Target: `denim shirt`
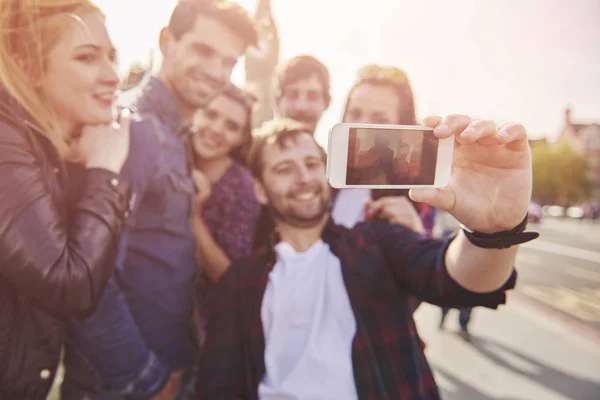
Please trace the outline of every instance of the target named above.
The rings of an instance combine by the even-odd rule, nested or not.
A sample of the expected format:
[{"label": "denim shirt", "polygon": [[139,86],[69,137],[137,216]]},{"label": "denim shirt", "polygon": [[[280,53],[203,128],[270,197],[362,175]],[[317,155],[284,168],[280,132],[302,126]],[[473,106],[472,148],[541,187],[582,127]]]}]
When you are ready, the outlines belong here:
[{"label": "denim shirt", "polygon": [[[122,177],[132,184],[131,214],[121,240],[115,273],[103,294],[95,314],[86,321],[69,324],[68,336],[73,345],[93,366],[107,389],[117,390],[126,399],[148,398],[162,385],[170,370],[146,345],[127,303],[127,294],[134,292],[147,296],[155,295],[160,302],[160,291],[178,288],[182,284],[193,280],[196,267],[195,249],[191,228],[191,211],[194,188],[190,170],[190,161],[184,122],[164,84],[155,78],[151,78],[132,110],[130,153],[122,171]],[[168,302],[160,307],[176,310],[190,305]],[[180,297],[192,302],[192,285],[189,294]]]},{"label": "denim shirt", "polygon": [[164,84],[154,77],[150,79],[134,109],[141,119],[131,123],[131,154],[122,171],[123,177],[132,183],[133,197],[132,212],[122,239],[120,255],[117,264],[121,285],[128,289],[150,294],[175,287],[193,278],[196,269],[195,246],[191,228],[191,218],[194,184],[191,175],[191,158],[185,124]]}]

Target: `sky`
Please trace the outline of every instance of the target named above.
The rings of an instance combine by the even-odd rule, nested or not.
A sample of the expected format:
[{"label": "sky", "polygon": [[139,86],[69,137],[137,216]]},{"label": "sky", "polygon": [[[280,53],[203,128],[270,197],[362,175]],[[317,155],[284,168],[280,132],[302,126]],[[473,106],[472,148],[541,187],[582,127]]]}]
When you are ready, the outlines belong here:
[{"label": "sky", "polygon": [[[405,70],[412,84],[418,117],[456,113],[493,120],[500,124],[517,122],[525,125],[531,138],[546,136],[554,139],[564,126],[564,109],[572,106],[574,121],[600,121],[600,0],[368,0],[271,0],[274,15],[280,34],[282,60],[300,54],[311,54],[322,60],[329,68],[332,78],[332,103],[318,127],[317,136],[321,143],[326,143],[328,131],[340,119],[345,98],[359,68],[369,62],[396,66]],[[120,66],[122,73],[135,61],[147,62],[151,50],[156,49],[159,31],[166,23],[177,0],[95,0],[107,15],[108,29],[119,52]],[[240,85],[245,78],[240,62],[231,79]],[[257,0],[238,0],[252,13]]]}]

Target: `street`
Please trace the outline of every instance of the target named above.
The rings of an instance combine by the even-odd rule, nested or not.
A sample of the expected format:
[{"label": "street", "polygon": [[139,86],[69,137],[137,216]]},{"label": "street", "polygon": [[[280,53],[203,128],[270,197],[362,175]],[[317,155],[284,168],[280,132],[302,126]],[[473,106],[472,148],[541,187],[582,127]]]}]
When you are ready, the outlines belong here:
[{"label": "street", "polygon": [[517,265],[520,273],[517,288],[509,294],[507,304],[497,310],[474,309],[470,329],[472,333],[470,342],[456,334],[458,327],[458,313],[453,311],[449,314],[444,332],[438,329],[440,309],[423,303],[416,314],[419,332],[427,344],[426,352],[445,400],[600,400],[600,222],[595,225],[577,221],[544,220],[540,225],[530,225],[530,230],[538,230],[542,237],[520,248]]},{"label": "street", "polygon": [[519,251],[517,266],[520,274],[516,292],[539,304],[541,311],[546,308],[564,321],[575,326],[579,324],[581,329],[592,335],[596,334],[600,335],[600,223],[592,224],[580,221],[547,219],[538,225],[530,224],[530,229],[539,231],[541,235],[536,241],[523,245]]}]

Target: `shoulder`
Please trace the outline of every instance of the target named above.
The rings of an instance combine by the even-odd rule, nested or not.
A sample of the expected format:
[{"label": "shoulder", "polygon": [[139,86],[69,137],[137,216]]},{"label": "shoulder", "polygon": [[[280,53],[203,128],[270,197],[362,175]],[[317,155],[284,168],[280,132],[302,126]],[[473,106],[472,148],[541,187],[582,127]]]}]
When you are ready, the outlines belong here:
[{"label": "shoulder", "polygon": [[154,150],[162,141],[164,134],[164,128],[158,118],[152,114],[148,113],[139,114],[137,113],[132,116],[130,132],[131,138],[131,148],[136,150],[135,152],[143,151],[143,149],[148,148]]},{"label": "shoulder", "polygon": [[254,185],[252,176],[248,169],[242,165],[234,161],[227,174],[227,185],[236,193],[243,196],[242,199],[250,199],[255,201],[254,189]]},{"label": "shoulder", "polygon": [[50,153],[55,151],[49,140],[44,137],[41,133],[35,133],[31,131],[31,128],[7,121],[0,118],[0,157],[4,162],[10,161],[18,163],[23,166],[31,166],[36,164],[34,161],[41,158],[50,159]]},{"label": "shoulder", "polygon": [[223,291],[235,292],[246,287],[251,285],[259,274],[261,270],[268,268],[274,262],[275,258],[274,252],[265,246],[258,249],[247,255],[240,257],[233,261],[221,279],[218,284]]}]

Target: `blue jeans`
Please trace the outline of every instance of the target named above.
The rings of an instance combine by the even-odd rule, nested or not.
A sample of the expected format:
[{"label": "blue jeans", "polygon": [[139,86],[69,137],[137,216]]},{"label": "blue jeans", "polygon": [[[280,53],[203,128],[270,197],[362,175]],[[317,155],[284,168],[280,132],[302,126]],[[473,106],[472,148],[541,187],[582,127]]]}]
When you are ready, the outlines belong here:
[{"label": "blue jeans", "polygon": [[[464,309],[459,309],[459,323],[461,328],[466,329],[467,329],[471,318],[472,308],[462,308]],[[444,320],[447,314],[450,310],[450,308],[442,308],[442,320]]]}]

